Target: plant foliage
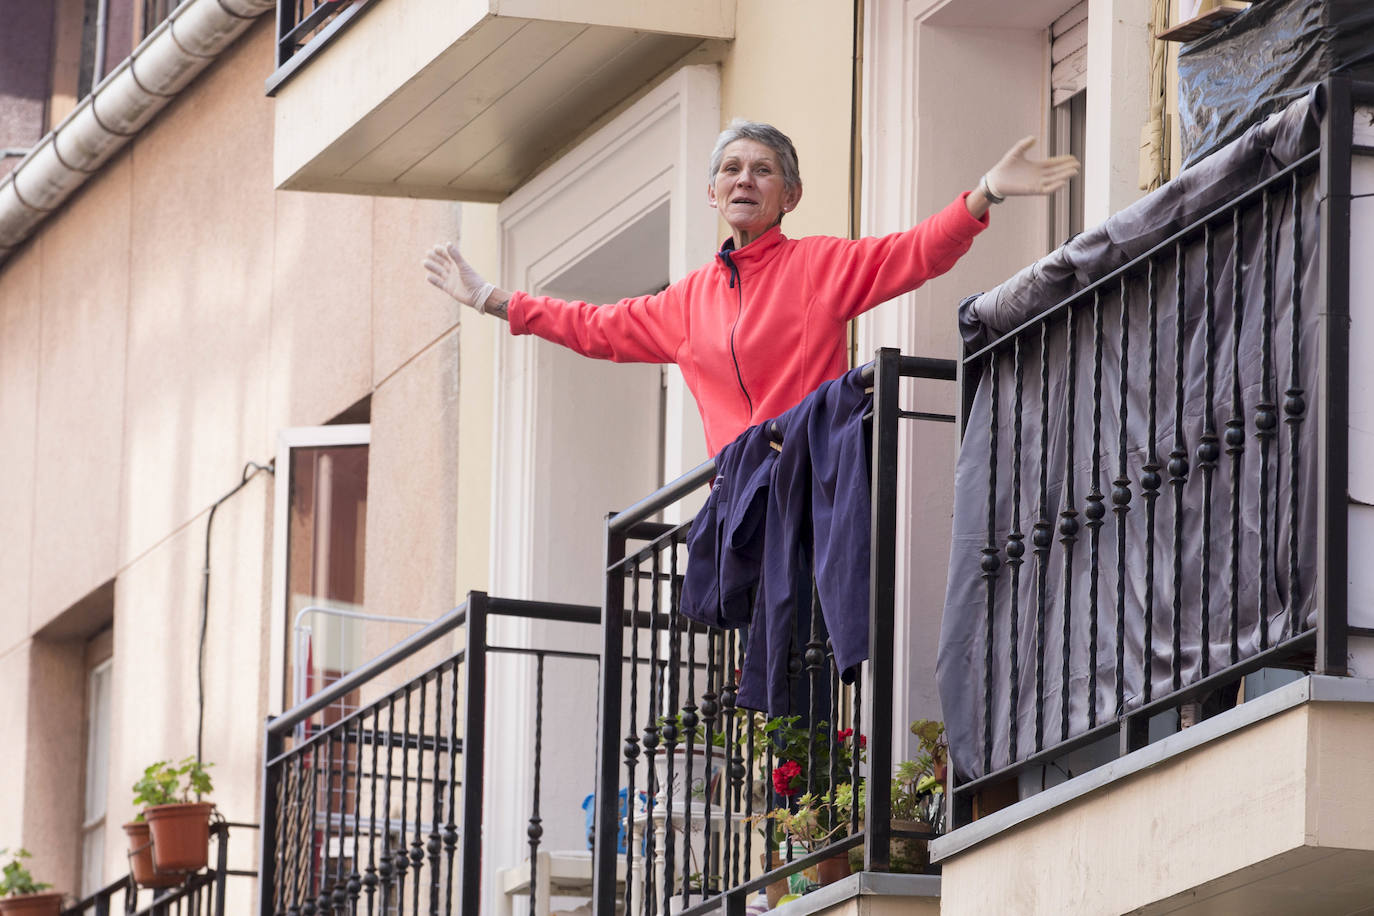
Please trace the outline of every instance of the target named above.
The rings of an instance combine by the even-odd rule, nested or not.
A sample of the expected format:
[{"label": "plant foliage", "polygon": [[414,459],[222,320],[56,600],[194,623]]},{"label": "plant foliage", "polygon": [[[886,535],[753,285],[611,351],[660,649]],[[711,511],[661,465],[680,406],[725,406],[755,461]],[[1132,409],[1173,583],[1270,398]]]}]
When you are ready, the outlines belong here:
[{"label": "plant foliage", "polygon": [[[36,882],[23,862],[32,856],[26,849],[18,848],[13,851],[10,861],[3,866],[3,870],[0,874],[0,898],[28,894],[40,893],[51,888],[51,884]],[[0,857],[9,854],[8,850],[0,850]]]},{"label": "plant foliage", "polygon": [[[133,784],[134,806],[144,808],[180,802],[191,802],[193,794],[197,800],[213,791],[212,781],[207,769],[214,765],[203,762],[192,756],[184,758],[178,765],[168,761],[158,761],[148,766],[140,779]],[[144,819],[140,812],[136,820]]]}]

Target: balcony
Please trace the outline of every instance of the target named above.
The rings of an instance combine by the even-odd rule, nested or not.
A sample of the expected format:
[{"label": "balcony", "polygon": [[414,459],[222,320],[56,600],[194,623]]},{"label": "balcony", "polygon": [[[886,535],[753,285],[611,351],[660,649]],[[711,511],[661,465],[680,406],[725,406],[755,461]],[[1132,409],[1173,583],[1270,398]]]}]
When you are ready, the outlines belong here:
[{"label": "balcony", "polygon": [[[888,774],[902,749],[891,723],[898,424],[955,421],[954,417],[901,408],[898,393],[903,378],[955,380],[954,362],[911,358],[886,349],[864,373],[872,392],[873,487],[871,593],[859,609],[869,624],[868,656],[849,685],[836,675],[819,602],[810,602],[805,629],[791,648],[785,714],[770,720],[736,704],[744,643],[737,632],[692,622],[680,612],[689,523],[665,524],[652,519],[708,483],[716,470],[711,461],[609,520],[604,609],[500,599],[479,594],[382,655],[269,723],[265,738],[261,913],[383,911],[508,912],[528,899],[530,913],[547,913],[551,897],[579,896],[603,913],[742,912],[771,886],[776,899],[790,879],[798,891],[815,889],[822,861],[874,871],[902,870],[884,882],[852,877],[812,899],[851,900],[864,893],[895,894],[937,912],[938,879],[927,870],[925,845],[938,828],[939,792],[924,791],[921,824],[892,819],[892,783],[867,774]],[[549,703],[557,696],[589,697],[598,696],[593,758],[568,752],[577,723],[555,718]],[[498,772],[518,765],[492,751],[496,734],[518,736],[531,765],[516,808],[493,785]],[[796,810],[803,790],[824,801],[817,830],[803,840],[776,840],[775,816]],[[519,823],[529,845],[511,861],[483,845],[495,820]],[[451,634],[462,634],[463,649],[441,657],[420,674],[404,674],[424,650]],[[357,692],[375,698],[332,723],[326,712],[338,698]],[[787,759],[806,771],[789,793],[779,792],[774,770]],[[501,618],[529,625],[524,642],[495,638]],[[578,634],[599,636],[600,653],[572,651]],[[549,842],[554,835],[582,840],[575,849]],[[498,691],[517,683],[531,702]],[[568,785],[592,816],[585,825]],[[781,725],[794,736],[786,745],[775,740]]]},{"label": "balcony", "polygon": [[942,870],[942,912],[1148,912],[1347,913],[1368,904],[1374,843],[1365,761],[1374,740],[1370,651],[1367,600],[1364,434],[1358,421],[1370,393],[1368,369],[1348,355],[1370,319],[1365,267],[1349,259],[1372,226],[1350,203],[1370,190],[1368,139],[1352,141],[1352,125],[1367,123],[1374,87],[1334,79],[1282,116],[968,307],[991,320],[964,366],[969,395],[940,676],[954,771],[950,831],[931,845]]},{"label": "balcony", "polygon": [[353,0],[349,2],[279,0],[277,69],[266,86],[276,99],[275,182],[277,188],[457,200],[499,201],[600,118],[642,89],[703,41],[733,38],[735,0],[696,0],[684,3],[625,4],[588,0],[460,0]]}]

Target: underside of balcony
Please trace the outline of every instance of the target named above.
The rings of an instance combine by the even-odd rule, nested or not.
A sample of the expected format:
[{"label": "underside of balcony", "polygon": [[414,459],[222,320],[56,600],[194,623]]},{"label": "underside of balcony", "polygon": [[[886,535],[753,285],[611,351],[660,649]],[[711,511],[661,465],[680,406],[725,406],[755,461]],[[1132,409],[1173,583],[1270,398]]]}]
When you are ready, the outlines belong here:
[{"label": "underside of balcony", "polygon": [[575,2],[488,0],[357,0],[311,34],[299,31],[279,49],[278,70],[267,83],[276,100],[274,181],[282,189],[479,201],[499,201],[609,111],[617,107],[703,41],[733,37],[734,0],[703,0],[678,4],[620,4],[580,0]]}]

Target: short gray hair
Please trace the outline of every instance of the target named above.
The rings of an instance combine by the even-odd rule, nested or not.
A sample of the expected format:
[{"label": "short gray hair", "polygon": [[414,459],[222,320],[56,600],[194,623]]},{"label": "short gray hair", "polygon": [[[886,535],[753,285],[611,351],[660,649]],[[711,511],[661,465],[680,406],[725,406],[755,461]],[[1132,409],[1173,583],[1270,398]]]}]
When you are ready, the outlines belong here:
[{"label": "short gray hair", "polygon": [[735,117],[718,136],[710,158],[708,173],[708,183],[713,183],[718,172],[727,146],[737,140],[746,139],[760,143],[770,148],[778,158],[785,186],[789,190],[799,189],[801,185],[798,157],[792,141],[783,133],[771,125]]}]

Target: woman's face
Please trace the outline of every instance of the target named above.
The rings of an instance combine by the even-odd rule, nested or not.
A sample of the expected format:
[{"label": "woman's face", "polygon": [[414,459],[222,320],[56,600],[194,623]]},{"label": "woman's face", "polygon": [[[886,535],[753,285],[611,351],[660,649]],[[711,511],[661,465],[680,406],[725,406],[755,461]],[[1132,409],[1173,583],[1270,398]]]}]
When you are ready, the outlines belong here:
[{"label": "woman's face", "polygon": [[794,208],[801,197],[800,189],[785,189],[783,175],[775,152],[766,145],[750,139],[739,139],[726,146],[713,183],[708,189],[708,198],[711,206],[717,208],[734,231],[737,245],[747,244],[775,225],[782,214]]}]

